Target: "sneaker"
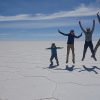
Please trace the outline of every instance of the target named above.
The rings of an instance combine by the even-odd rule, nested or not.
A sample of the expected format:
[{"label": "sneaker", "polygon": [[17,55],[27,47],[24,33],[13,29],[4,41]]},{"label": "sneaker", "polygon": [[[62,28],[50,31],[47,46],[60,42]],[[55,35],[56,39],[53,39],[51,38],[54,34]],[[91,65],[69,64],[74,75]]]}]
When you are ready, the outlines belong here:
[{"label": "sneaker", "polygon": [[51,63],[50,66],[53,66],[53,63]]},{"label": "sneaker", "polygon": [[75,63],[75,60],[72,60],[73,63]]},{"label": "sneaker", "polygon": [[84,58],[82,58],[82,61],[84,61]]},{"label": "sneaker", "polygon": [[68,63],[68,60],[66,60],[66,63]]},{"label": "sneaker", "polygon": [[92,57],[96,62],[97,60],[95,56]]},{"label": "sneaker", "polygon": [[93,55],[90,56],[93,57]]},{"label": "sneaker", "polygon": [[57,63],[57,66],[59,66],[59,63]]}]

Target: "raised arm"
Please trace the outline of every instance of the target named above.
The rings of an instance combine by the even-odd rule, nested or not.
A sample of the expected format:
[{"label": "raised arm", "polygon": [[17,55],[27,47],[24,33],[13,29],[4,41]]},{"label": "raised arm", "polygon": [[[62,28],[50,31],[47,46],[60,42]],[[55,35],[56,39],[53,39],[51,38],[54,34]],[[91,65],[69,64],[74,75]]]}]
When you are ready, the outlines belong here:
[{"label": "raised arm", "polygon": [[58,32],[63,35],[66,36],[67,36],[69,35],[62,32],[58,29]]},{"label": "raised arm", "polygon": [[79,36],[76,36],[74,35],[75,38],[80,38],[82,36],[82,32]]},{"label": "raised arm", "polygon": [[93,33],[95,26],[95,20],[93,20],[93,26],[91,32],[92,33]]},{"label": "raised arm", "polygon": [[97,13],[97,17],[99,21],[100,24],[100,19],[99,12]]},{"label": "raised arm", "polygon": [[83,28],[80,21],[79,20],[79,25],[81,29],[85,34],[86,32]]}]

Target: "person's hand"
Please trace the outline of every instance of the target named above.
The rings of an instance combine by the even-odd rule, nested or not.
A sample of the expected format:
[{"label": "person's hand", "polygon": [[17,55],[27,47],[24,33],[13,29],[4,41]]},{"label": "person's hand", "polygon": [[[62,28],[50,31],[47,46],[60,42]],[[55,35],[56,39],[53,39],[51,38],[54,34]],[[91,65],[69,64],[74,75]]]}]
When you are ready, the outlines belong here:
[{"label": "person's hand", "polygon": [[65,47],[60,47],[62,49]]},{"label": "person's hand", "polygon": [[79,21],[79,24],[81,24],[81,21]]},{"label": "person's hand", "polygon": [[60,32],[59,28],[58,31],[59,32]]},{"label": "person's hand", "polygon": [[94,18],[93,21],[94,22],[95,22]]},{"label": "person's hand", "polygon": [[95,23],[95,20],[93,18],[93,23]]}]

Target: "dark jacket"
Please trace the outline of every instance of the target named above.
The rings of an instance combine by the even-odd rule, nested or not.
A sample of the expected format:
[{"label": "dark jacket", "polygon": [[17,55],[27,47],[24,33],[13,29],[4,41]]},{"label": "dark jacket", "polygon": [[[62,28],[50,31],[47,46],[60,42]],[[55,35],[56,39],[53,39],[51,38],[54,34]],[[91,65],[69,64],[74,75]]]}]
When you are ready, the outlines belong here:
[{"label": "dark jacket", "polygon": [[63,47],[50,47],[52,48],[48,48],[46,49],[51,49],[51,55],[53,56],[57,56],[57,49],[61,49]]},{"label": "dark jacket", "polygon": [[69,34],[62,33],[60,30],[59,33],[65,36],[68,36],[67,44],[74,44],[74,38],[79,38],[83,35],[82,34],[78,36],[74,35],[69,33]]}]

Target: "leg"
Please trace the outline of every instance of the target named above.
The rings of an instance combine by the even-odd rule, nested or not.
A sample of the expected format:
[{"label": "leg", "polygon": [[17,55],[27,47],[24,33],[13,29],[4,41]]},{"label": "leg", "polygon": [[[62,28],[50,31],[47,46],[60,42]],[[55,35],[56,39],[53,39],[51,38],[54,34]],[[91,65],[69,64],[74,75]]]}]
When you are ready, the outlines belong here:
[{"label": "leg", "polygon": [[70,45],[68,43],[67,48],[67,54],[66,59],[66,63],[68,63],[69,55],[70,49]]},{"label": "leg", "polygon": [[72,60],[74,64],[75,62],[75,57],[74,48],[74,44],[71,45],[72,55]]},{"label": "leg", "polygon": [[100,39],[99,39],[94,49],[94,54],[96,54],[97,50],[100,45]]},{"label": "leg", "polygon": [[84,60],[86,52],[88,47],[88,43],[85,43],[84,45],[84,49],[83,53],[82,62]]},{"label": "leg", "polygon": [[90,51],[91,49],[92,57],[93,57],[96,62],[98,60],[95,58],[95,54],[93,48],[93,43],[91,41],[89,44]]},{"label": "leg", "polygon": [[56,55],[55,58],[56,61],[58,67],[59,64],[58,57]]},{"label": "leg", "polygon": [[53,65],[53,61],[52,61],[54,58],[53,54],[50,59],[50,60],[51,65],[50,63],[51,67]]}]

